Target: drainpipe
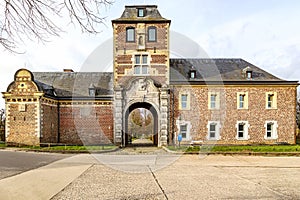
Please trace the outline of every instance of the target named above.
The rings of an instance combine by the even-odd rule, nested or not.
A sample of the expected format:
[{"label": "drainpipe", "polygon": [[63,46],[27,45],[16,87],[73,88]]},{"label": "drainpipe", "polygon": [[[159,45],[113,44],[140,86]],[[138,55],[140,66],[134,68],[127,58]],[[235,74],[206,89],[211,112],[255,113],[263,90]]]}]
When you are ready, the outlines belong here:
[{"label": "drainpipe", "polygon": [[60,104],[61,103],[57,102],[57,117],[58,115],[57,120],[58,118],[57,125],[57,143],[60,143]]}]

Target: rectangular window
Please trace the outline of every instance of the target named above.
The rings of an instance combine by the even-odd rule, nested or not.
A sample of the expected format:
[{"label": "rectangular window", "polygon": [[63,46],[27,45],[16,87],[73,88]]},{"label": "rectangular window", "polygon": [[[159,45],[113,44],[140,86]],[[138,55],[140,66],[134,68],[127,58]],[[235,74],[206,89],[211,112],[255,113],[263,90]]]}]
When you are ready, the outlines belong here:
[{"label": "rectangular window", "polygon": [[248,92],[238,92],[237,95],[237,108],[240,109],[248,109]]},{"label": "rectangular window", "polygon": [[213,93],[210,97],[210,107],[211,109],[215,109],[216,107],[216,95],[214,94]]},{"label": "rectangular window", "polygon": [[145,9],[143,8],[138,8],[138,17],[144,17],[145,15]]},{"label": "rectangular window", "polygon": [[157,35],[156,27],[149,27],[148,30],[148,41],[151,42],[156,42],[156,36],[157,38],[156,34]]},{"label": "rectangular window", "polygon": [[181,137],[185,139],[186,137],[187,139],[187,125],[181,125],[180,128],[180,134],[183,136]]},{"label": "rectangular window", "polygon": [[269,139],[277,139],[278,137],[277,130],[278,126],[277,121],[266,121],[265,124],[265,134],[264,139],[268,140]]},{"label": "rectangular window", "polygon": [[209,137],[211,138],[215,138],[216,136],[216,124],[210,124]]},{"label": "rectangular window", "polygon": [[248,121],[238,121],[236,125],[237,130],[236,139],[239,140],[246,140],[250,139],[250,137],[248,133],[248,129],[250,126]]},{"label": "rectangular window", "polygon": [[218,92],[208,92],[208,109],[219,109],[220,107],[220,93]]},{"label": "rectangular window", "polygon": [[220,138],[220,122],[216,121],[209,121],[207,126],[208,130],[208,132],[207,139],[210,140],[219,140]]},{"label": "rectangular window", "polygon": [[277,107],[277,93],[275,92],[267,92],[266,95],[266,108],[269,109],[276,109]]},{"label": "rectangular window", "polygon": [[244,128],[245,124],[241,123],[239,123],[238,126],[238,138],[243,138],[244,136]]},{"label": "rectangular window", "polygon": [[187,96],[188,98],[187,94],[182,94],[181,97],[181,108],[183,109],[187,109]]},{"label": "rectangular window", "polygon": [[245,95],[244,94],[240,94],[239,97],[239,108],[244,108]]},{"label": "rectangular window", "polygon": [[139,75],[141,74],[145,75],[149,73],[148,70],[148,55],[135,55],[134,72],[134,74]]},{"label": "rectangular window", "polygon": [[130,27],[126,29],[126,41],[129,42],[135,42],[135,29],[132,27]]},{"label": "rectangular window", "polygon": [[266,134],[267,138],[271,138],[272,137],[272,133],[273,125],[272,123],[268,123],[267,125],[267,129],[266,132],[267,130]]}]

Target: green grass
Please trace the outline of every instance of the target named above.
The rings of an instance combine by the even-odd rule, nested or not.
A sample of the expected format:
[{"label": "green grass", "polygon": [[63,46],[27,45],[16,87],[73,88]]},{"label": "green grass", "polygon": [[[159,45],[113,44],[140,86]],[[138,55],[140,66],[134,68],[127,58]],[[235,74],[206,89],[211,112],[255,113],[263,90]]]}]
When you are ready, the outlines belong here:
[{"label": "green grass", "polygon": [[201,146],[186,146],[178,147],[170,146],[167,148],[174,151],[183,152],[200,152],[198,151],[205,152],[260,152],[264,153],[271,152],[300,152],[300,145],[268,145],[248,146],[216,146],[205,145]]},{"label": "green grass", "polygon": [[32,147],[35,149],[45,150],[54,151],[95,151],[108,150],[112,150],[116,148],[116,146],[112,145],[90,146],[74,146],[62,145],[64,146],[60,146],[44,147]]},{"label": "green grass", "polygon": [[4,143],[0,143],[0,148],[6,147],[6,144]]}]

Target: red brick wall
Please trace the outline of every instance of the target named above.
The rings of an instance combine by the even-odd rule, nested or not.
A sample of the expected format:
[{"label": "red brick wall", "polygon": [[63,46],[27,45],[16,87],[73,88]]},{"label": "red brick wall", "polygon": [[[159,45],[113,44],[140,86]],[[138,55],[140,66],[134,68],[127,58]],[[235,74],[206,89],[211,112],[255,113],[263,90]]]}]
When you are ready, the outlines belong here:
[{"label": "red brick wall", "polygon": [[[125,70],[133,70],[133,62],[132,60],[133,54],[149,53],[150,65],[150,74],[154,79],[162,84],[168,84],[168,79],[169,73],[167,64],[169,60],[168,56],[168,42],[169,38],[168,31],[169,27],[168,23],[161,23],[142,23],[138,24],[130,23],[126,24],[122,23],[116,25],[114,32],[114,42],[115,57],[114,61],[115,63],[114,72],[115,72],[114,76],[115,82],[121,85],[126,85],[128,81],[135,77],[129,74],[125,74]],[[145,41],[145,49],[141,50],[137,49],[138,45],[137,37],[139,26],[143,27],[144,31],[146,32]],[[149,26],[155,26],[157,29],[157,42],[148,42],[147,33]],[[134,27],[136,31],[135,42],[126,42],[126,27]]]},{"label": "red brick wall", "polygon": [[[221,139],[216,143],[221,144],[238,144],[261,143],[272,144],[280,142],[285,142],[293,144],[295,141],[295,133],[296,129],[295,114],[296,92],[296,88],[292,86],[290,87],[255,86],[243,87],[234,87],[226,86],[222,88],[192,87],[184,87],[176,88],[175,91],[174,113],[175,123],[174,129],[177,133],[176,121],[180,115],[183,120],[190,121],[192,126],[191,135],[193,140],[200,140],[207,141],[206,137],[208,133],[207,125],[209,121],[221,121]],[[277,121],[278,125],[278,139],[274,140],[264,140],[265,130],[265,121],[270,121]],[[219,91],[221,95],[221,102],[220,109],[215,111],[208,109],[208,91]],[[250,139],[241,141],[236,139],[237,131],[236,127],[237,121],[247,121],[250,125],[248,132]],[[186,91],[191,95],[190,110],[179,110],[179,91]],[[249,98],[249,105],[248,109],[241,110],[237,109],[237,92],[248,92]],[[266,109],[266,92],[277,92],[277,109]],[[171,119],[171,125],[173,124]]]},{"label": "red brick wall", "polygon": [[82,144],[86,145],[93,144],[108,144],[113,142],[113,110],[112,105],[72,105],[74,106],[66,105],[68,106],[60,105],[60,143],[77,144]]}]

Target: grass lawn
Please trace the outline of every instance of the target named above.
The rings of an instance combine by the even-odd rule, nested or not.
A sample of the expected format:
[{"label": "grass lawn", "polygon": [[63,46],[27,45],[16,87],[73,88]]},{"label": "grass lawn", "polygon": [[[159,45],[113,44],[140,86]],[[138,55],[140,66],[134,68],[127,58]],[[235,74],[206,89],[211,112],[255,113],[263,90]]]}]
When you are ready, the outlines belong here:
[{"label": "grass lawn", "polygon": [[117,148],[117,146],[111,145],[106,145],[88,146],[75,146],[61,145],[63,146],[59,146],[43,147],[31,147],[31,149],[35,149],[49,151],[95,151],[108,150],[112,150],[116,148]]},{"label": "grass lawn", "polygon": [[201,146],[184,146],[178,147],[170,146],[167,148],[174,151],[183,152],[200,152],[198,151],[205,152],[263,152],[261,153],[270,152],[300,152],[300,145],[270,145],[246,146],[214,146],[205,145]]}]

